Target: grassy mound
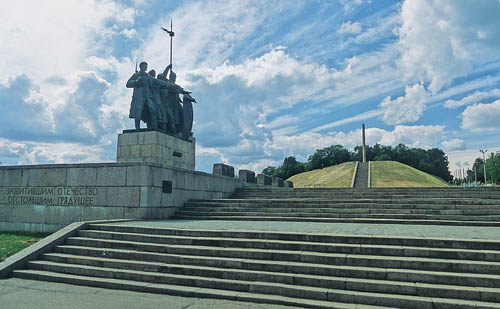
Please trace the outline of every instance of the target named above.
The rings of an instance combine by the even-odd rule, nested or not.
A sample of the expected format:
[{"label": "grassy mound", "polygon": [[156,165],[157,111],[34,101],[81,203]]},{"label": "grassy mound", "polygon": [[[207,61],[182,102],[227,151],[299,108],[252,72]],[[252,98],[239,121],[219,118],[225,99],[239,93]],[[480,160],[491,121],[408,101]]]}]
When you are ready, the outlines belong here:
[{"label": "grassy mound", "polygon": [[293,181],[295,188],[327,187],[330,188],[350,188],[355,165],[354,162],[348,162],[338,165],[294,175],[287,180]]},{"label": "grassy mound", "polygon": [[[449,186],[446,182],[439,178],[426,173],[404,164],[394,161],[376,161],[371,163],[371,187],[444,187]],[[350,188],[356,162],[347,162],[342,164],[299,174],[292,176],[288,180],[293,181],[295,188],[311,188],[315,187],[336,188]]]},{"label": "grassy mound", "polygon": [[376,161],[371,163],[371,187],[445,187],[449,186],[445,181],[439,178],[418,170],[414,168],[396,161]]}]

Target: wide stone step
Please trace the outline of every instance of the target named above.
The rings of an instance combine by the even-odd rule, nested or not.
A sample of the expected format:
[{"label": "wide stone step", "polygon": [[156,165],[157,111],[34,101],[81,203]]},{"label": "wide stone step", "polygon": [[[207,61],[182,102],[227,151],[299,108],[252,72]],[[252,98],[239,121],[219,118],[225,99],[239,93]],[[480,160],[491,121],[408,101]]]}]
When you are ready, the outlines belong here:
[{"label": "wide stone step", "polygon": [[385,280],[374,280],[315,275],[310,275],[265,271],[246,270],[235,268],[231,269],[216,267],[197,266],[137,261],[119,259],[62,254],[44,254],[43,259],[51,262],[109,268],[114,268],[185,275],[233,280],[257,281],[326,288],[333,288],[337,289],[379,293],[385,293],[433,297],[441,297],[446,293],[447,298],[451,298],[500,302],[500,289],[479,287],[474,289],[468,287],[449,285],[417,284],[410,282],[405,282]]},{"label": "wide stone step", "polygon": [[308,217],[292,217],[248,216],[191,216],[174,214],[170,219],[191,220],[240,220],[249,221],[253,220],[260,221],[279,221],[302,222],[312,222],[345,223],[359,223],[382,224],[403,224],[426,225],[444,225],[467,226],[493,226],[497,227],[500,226],[500,222],[494,221],[476,221],[454,220],[439,220],[429,219],[425,220],[419,219],[382,219],[360,218],[330,218]]},{"label": "wide stone step", "polygon": [[491,221],[500,223],[500,215],[451,215],[429,214],[408,214],[395,212],[393,213],[366,213],[348,212],[350,213],[326,212],[319,213],[311,212],[297,212],[293,213],[287,212],[286,213],[280,212],[230,212],[218,211],[212,212],[190,211],[180,210],[175,213],[175,217],[209,217],[225,217],[240,216],[257,217],[261,216],[266,217],[289,217],[322,218],[368,218],[391,219],[429,220],[466,221]]},{"label": "wide stone step", "polygon": [[357,198],[338,198],[334,199],[324,198],[274,198],[239,199],[233,198],[231,199],[198,200],[194,199],[188,201],[188,204],[210,203],[225,204],[253,204],[257,205],[264,204],[312,204],[317,205],[326,204],[330,205],[341,204],[351,204],[360,205],[364,204],[368,205],[375,204],[412,204],[417,205],[421,204],[426,205],[432,205],[436,204],[441,205],[466,205],[470,206],[475,205],[500,206],[500,200],[486,199],[443,199],[415,198],[410,199],[394,198],[389,199]]},{"label": "wide stone step", "polygon": [[456,250],[465,254],[465,250],[493,255],[500,251],[500,243],[496,241],[480,241],[476,242],[468,240],[421,238],[400,238],[356,236],[346,235],[317,235],[309,237],[296,237],[292,234],[282,234],[276,233],[272,235],[261,235],[257,232],[242,233],[238,235],[219,233],[191,235],[187,234],[171,235],[158,235],[136,233],[130,233],[111,231],[82,230],[78,232],[78,238],[98,240],[111,240],[141,242],[156,244],[173,244],[199,246],[209,246],[239,248],[253,248],[283,250],[289,250],[313,252],[336,253],[338,249],[344,247],[355,248],[349,250],[373,250],[391,248],[397,249],[396,255],[408,255],[409,253],[404,254],[403,251],[413,252],[422,248],[430,252],[434,250]]},{"label": "wide stone step", "polygon": [[129,257],[124,259],[140,261],[144,260],[149,261],[211,267],[234,268],[258,271],[292,272],[307,275],[328,276],[376,280],[385,280],[416,283],[443,284],[453,284],[459,286],[469,286],[498,288],[500,282],[500,275],[443,272],[407,269],[398,269],[355,266],[339,266],[329,265],[324,269],[315,267],[309,263],[295,263],[291,265],[286,261],[262,261],[255,263],[241,259],[203,256],[189,256],[165,253],[145,252],[123,249],[62,246],[56,252],[64,254],[114,258]]},{"label": "wide stone step", "polygon": [[144,252],[127,249],[62,246],[55,252],[64,254],[89,256],[142,261],[151,261],[156,262],[232,269],[234,268],[257,271],[271,271],[285,273],[295,273],[306,275],[328,276],[363,279],[435,284],[453,284],[459,286],[476,286],[497,288],[500,283],[500,276],[487,274],[443,272],[422,270],[383,268],[358,266],[328,265],[322,268],[310,263],[306,263],[283,261],[264,261],[227,257],[199,256],[152,252]]},{"label": "wide stone step", "polygon": [[[181,255],[193,255],[253,259],[258,259],[284,261],[289,261],[322,264],[332,264],[332,260],[338,259],[338,257],[332,254],[366,255],[416,257],[481,261],[500,262],[500,251],[439,248],[413,247],[401,246],[379,245],[363,245],[336,243],[332,243],[326,248],[310,246],[305,250],[297,252],[297,250],[269,249],[265,249],[249,247],[221,247],[194,245],[169,245],[167,253]],[[93,252],[99,256],[110,254],[105,249],[92,247],[70,246],[66,245],[56,247],[55,251],[68,253],[85,254],[86,250]],[[164,256],[149,252],[145,252],[144,255],[125,250],[124,252],[118,251],[120,258],[131,259],[138,259],[146,261],[162,261]],[[315,253],[314,249],[324,250]]]},{"label": "wide stone step", "polygon": [[[323,257],[329,265],[341,265],[386,268],[393,268],[416,269],[436,271],[461,272],[491,274],[496,274],[500,275],[500,263],[465,260],[449,260],[433,258],[363,255],[332,253],[327,257]],[[168,253],[168,245],[162,244],[127,241],[115,240],[104,240],[79,237],[74,237],[67,240],[68,245],[104,248],[114,248],[153,252]],[[299,251],[302,244],[276,244],[270,245],[268,249],[283,250],[295,250]],[[211,240],[214,245],[224,247],[244,247],[244,243],[237,243],[229,241],[217,243],[217,240]],[[265,244],[253,243],[255,244],[248,244],[249,247],[257,245],[264,246]],[[265,263],[261,266],[265,269],[268,265]],[[328,271],[325,264],[322,271]],[[282,268],[287,266],[279,264]],[[317,267],[321,264],[313,264]]]},{"label": "wide stone step", "polygon": [[500,241],[495,240],[475,239],[464,239],[421,237],[391,236],[363,235],[347,235],[324,233],[303,233],[280,231],[226,230],[189,229],[169,228],[158,228],[130,225],[94,224],[90,224],[88,229],[103,231],[122,233],[131,233],[146,234],[156,236],[166,235],[196,238],[214,237],[221,238],[262,240],[266,241],[275,240],[317,243],[324,245],[330,243],[338,243],[368,245],[386,245],[420,247],[461,249],[480,250],[496,250],[500,251]]},{"label": "wide stone step", "polygon": [[[477,301],[446,299],[436,299],[428,297],[401,295],[385,293],[375,293],[329,288],[310,287],[306,286],[255,281],[234,280],[164,273],[115,269],[111,268],[69,264],[63,264],[46,261],[29,262],[29,266],[39,271],[94,277],[147,282],[188,286],[201,288],[220,289],[232,291],[272,295],[278,295],[288,297],[298,297],[306,299],[325,301],[329,300],[348,303],[375,304],[383,306],[414,308],[438,308],[451,303],[467,305],[471,308],[477,308]],[[483,302],[484,306],[489,304]]]},{"label": "wide stone step", "polygon": [[477,198],[500,198],[500,193],[497,192],[493,194],[483,193],[455,193],[447,191],[439,192],[416,192],[412,193],[402,192],[387,192],[371,191],[365,189],[363,190],[358,190],[339,192],[320,191],[320,190],[305,192],[297,191],[300,189],[294,189],[294,190],[282,192],[268,192],[264,191],[243,193],[237,192],[232,194],[231,196],[297,196],[295,197],[304,196],[368,196],[379,197],[384,196],[419,197],[423,197],[425,196],[434,198],[436,197]]},{"label": "wide stone step", "polygon": [[416,209],[408,208],[366,208],[348,207],[344,208],[328,207],[300,207],[296,208],[286,207],[258,207],[260,208],[239,206],[237,207],[224,205],[224,206],[200,207],[187,206],[183,207],[181,211],[184,212],[198,212],[201,214],[206,213],[208,214],[217,212],[232,213],[241,213],[245,212],[252,213],[323,213],[370,214],[421,214],[444,215],[500,215],[500,207],[496,208],[482,208],[478,209],[478,207],[461,209],[430,209],[420,208]]},{"label": "wide stone step", "polygon": [[[274,295],[259,294],[244,292],[239,292],[216,289],[203,288],[165,284],[128,280],[104,278],[100,278],[34,270],[21,270],[13,272],[14,277],[37,280],[103,288],[126,290],[140,292],[161,294],[188,297],[209,298],[224,299],[249,302],[273,304],[291,306],[313,308],[334,308],[351,309],[360,308],[356,304],[342,303],[331,301],[321,301]],[[375,306],[372,308],[388,308]]]},{"label": "wide stone step", "polygon": [[500,205],[466,205],[444,204],[403,204],[389,203],[387,204],[381,203],[310,203],[252,203],[242,202],[238,203],[220,202],[199,202],[193,203],[189,202],[181,209],[192,208],[250,208],[255,209],[280,208],[284,209],[291,208],[311,209],[324,208],[347,209],[408,209],[443,210],[500,210]]}]

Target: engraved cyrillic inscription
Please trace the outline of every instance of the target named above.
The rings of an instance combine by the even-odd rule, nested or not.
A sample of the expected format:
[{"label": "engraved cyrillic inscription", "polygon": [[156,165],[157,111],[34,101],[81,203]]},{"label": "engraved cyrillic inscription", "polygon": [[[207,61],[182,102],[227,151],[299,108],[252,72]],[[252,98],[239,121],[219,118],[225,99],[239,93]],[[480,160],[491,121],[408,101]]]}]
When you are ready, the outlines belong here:
[{"label": "engraved cyrillic inscription", "polygon": [[94,205],[99,191],[97,187],[80,187],[78,186],[74,187],[3,187],[4,203],[15,205],[54,205],[63,206],[67,205],[88,206]]}]

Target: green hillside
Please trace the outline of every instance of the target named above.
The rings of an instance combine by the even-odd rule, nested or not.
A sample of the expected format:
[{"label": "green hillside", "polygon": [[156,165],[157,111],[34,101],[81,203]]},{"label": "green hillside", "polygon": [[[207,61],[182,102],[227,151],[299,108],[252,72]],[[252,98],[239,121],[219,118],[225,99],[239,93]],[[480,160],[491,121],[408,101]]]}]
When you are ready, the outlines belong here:
[{"label": "green hillside", "polygon": [[[371,187],[445,187],[449,185],[440,178],[433,176],[409,166],[395,161],[376,161],[371,163]],[[332,188],[350,188],[355,165],[353,161],[342,164],[299,174],[293,176],[288,179],[294,183],[294,187],[299,188],[321,187]]]},{"label": "green hillside", "polygon": [[376,161],[371,163],[371,186],[374,187],[444,187],[449,186],[445,181],[439,178],[418,170],[414,168],[396,161]]},{"label": "green hillside", "polygon": [[350,187],[355,166],[354,162],[346,162],[338,165],[325,168],[302,173],[292,176],[287,180],[293,181],[295,188],[314,187],[344,188]]}]

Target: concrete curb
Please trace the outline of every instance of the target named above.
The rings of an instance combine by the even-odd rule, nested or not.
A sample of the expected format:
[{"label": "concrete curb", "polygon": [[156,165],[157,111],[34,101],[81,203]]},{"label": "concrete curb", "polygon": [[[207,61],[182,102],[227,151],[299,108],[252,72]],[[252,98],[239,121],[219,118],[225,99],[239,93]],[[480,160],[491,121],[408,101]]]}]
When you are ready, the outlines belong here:
[{"label": "concrete curb", "polygon": [[46,237],[34,244],[17,253],[0,263],[0,279],[4,279],[8,278],[12,271],[24,267],[25,263],[31,260],[37,259],[42,254],[50,252],[54,246],[59,245],[65,241],[67,237],[70,237],[76,234],[78,230],[86,228],[89,224],[99,224],[119,222],[138,221],[130,219],[118,219],[116,220],[103,220],[79,222],[75,222]]},{"label": "concrete curb", "polygon": [[351,188],[354,188],[354,185],[357,171],[359,162],[357,160],[356,162],[353,175],[351,183]]},{"label": "concrete curb", "polygon": [[367,187],[370,188],[371,186],[371,161],[369,161],[368,164],[368,174]]}]

